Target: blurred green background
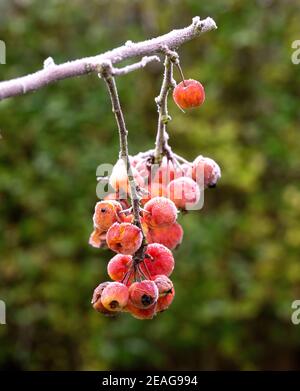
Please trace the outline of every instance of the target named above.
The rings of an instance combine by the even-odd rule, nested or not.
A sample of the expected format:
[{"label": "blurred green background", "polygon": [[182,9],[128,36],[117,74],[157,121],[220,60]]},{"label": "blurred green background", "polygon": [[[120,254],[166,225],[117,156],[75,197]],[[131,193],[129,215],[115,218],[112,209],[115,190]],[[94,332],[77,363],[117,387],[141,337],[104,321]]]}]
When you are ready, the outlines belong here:
[{"label": "blurred green background", "polygon": [[[40,68],[45,58],[52,55],[56,63],[99,53],[129,41],[143,40],[189,24],[194,15],[214,17],[219,28],[180,47],[181,62],[186,77],[198,79],[205,85],[207,98],[201,109],[182,114],[171,100],[169,110],[173,119],[169,126],[172,148],[189,160],[200,154],[214,158],[222,168],[222,179],[216,189],[207,191],[203,210],[179,217],[185,232],[183,244],[175,253],[177,265],[173,274],[177,296],[170,309],[151,321],[138,321],[125,313],[116,319],[108,319],[93,311],[90,305],[91,293],[99,282],[106,279],[106,264],[112,255],[109,251],[93,249],[87,243],[92,227],[91,217],[96,199],[96,167],[103,162],[114,163],[118,152],[118,134],[104,85],[93,75],[63,81],[34,93],[0,102],[1,129],[0,154],[0,297],[7,304],[7,325],[0,326],[0,368],[34,370],[175,369],[300,369],[300,327],[291,323],[291,302],[300,298],[300,186],[300,146],[299,127],[300,67],[291,62],[291,43],[300,38],[300,3],[296,0],[259,0],[255,1],[223,0],[204,2],[198,0],[116,1],[1,0],[0,5],[0,38],[7,44],[7,65],[0,65],[0,81],[32,72]],[[157,118],[154,98],[159,92],[163,66],[155,64],[117,80],[129,130],[130,154],[153,147]]]}]

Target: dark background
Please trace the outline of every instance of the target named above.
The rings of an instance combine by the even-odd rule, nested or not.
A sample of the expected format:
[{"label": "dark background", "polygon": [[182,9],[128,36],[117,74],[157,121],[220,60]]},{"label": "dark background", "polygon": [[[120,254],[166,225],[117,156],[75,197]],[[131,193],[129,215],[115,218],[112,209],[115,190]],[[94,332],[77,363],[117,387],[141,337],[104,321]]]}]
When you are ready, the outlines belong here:
[{"label": "dark background", "polygon": [[[58,370],[93,369],[300,369],[300,327],[291,323],[291,302],[300,297],[300,189],[299,84],[300,66],[291,62],[292,42],[300,38],[300,6],[297,0],[276,1],[272,0],[164,1],[115,1],[1,0],[0,5],[0,38],[7,44],[7,65],[0,65],[0,81],[38,70],[47,56],[52,56],[56,63],[96,54],[123,44],[126,40],[138,41],[190,24],[193,16],[213,16],[219,28],[184,45],[179,51],[185,77],[198,79],[205,85],[207,100],[200,109],[182,114],[170,98],[170,141],[175,151],[190,160],[201,154],[214,158],[222,167],[222,179],[215,190],[206,191],[204,209],[179,217],[185,232],[183,244],[176,252],[176,267],[172,277],[176,287],[176,298],[170,309],[151,321],[139,321],[124,313],[116,319],[108,319],[94,312],[90,305],[91,293],[99,282],[106,279],[106,264],[112,255],[109,251],[93,249],[87,243],[92,227],[91,217],[96,199],[96,167],[102,163],[115,163],[118,151],[118,135],[104,84],[94,75],[63,81],[34,93],[0,102],[0,298],[7,304],[7,325],[0,325],[0,369]],[[154,97],[159,93],[163,66],[154,64],[117,80],[127,121],[131,154],[153,147],[157,120]]]}]

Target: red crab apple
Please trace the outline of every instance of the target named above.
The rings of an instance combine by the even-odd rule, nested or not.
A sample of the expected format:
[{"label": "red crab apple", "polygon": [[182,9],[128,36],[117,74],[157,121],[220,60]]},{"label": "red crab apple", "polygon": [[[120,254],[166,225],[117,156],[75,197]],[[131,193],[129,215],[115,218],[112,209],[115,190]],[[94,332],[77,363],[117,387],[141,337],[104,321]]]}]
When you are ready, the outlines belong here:
[{"label": "red crab apple", "polygon": [[172,161],[168,159],[164,156],[160,166],[156,165],[152,165],[151,168],[151,178],[150,183],[161,184],[166,187],[170,181],[176,178],[181,176],[182,174],[179,169],[175,167]]},{"label": "red crab apple", "polygon": [[106,200],[114,200],[118,201],[121,205],[123,209],[127,209],[131,206],[130,205],[127,200],[128,199],[123,198],[119,198],[122,196],[117,192],[113,193],[111,193],[107,194],[104,198],[104,202]]},{"label": "red crab apple", "polygon": [[194,161],[192,165],[192,176],[195,181],[202,187],[215,187],[218,181],[221,177],[221,171],[219,166],[214,160],[207,157],[200,155]]},{"label": "red crab apple", "polygon": [[94,247],[97,248],[105,247],[106,245],[106,232],[104,231],[102,231],[97,228],[95,228],[93,232],[91,234],[89,240],[89,244]]},{"label": "red crab apple", "polygon": [[172,293],[173,288],[173,284],[172,282],[167,276],[163,275],[158,275],[153,278],[153,280],[154,282],[158,288],[159,293],[159,297],[165,296],[170,293]]},{"label": "red crab apple", "polygon": [[171,225],[164,226],[160,227],[156,227],[148,230],[146,235],[148,243],[158,243],[162,244],[172,250],[181,244],[183,236],[183,229],[179,223],[176,222]]},{"label": "red crab apple", "polygon": [[[124,159],[119,159],[114,166],[111,175],[109,179],[109,184],[113,187],[115,191],[123,196],[128,193],[130,193],[130,187],[128,179],[127,168],[123,160]],[[133,167],[131,167],[132,174],[136,182],[141,187],[144,183],[143,179],[137,170]]]},{"label": "red crab apple", "polygon": [[198,184],[192,179],[187,177],[183,177],[174,180],[169,183],[168,188],[168,195],[175,204],[177,208],[186,209],[189,205],[192,206],[196,205],[200,198],[200,190]]},{"label": "red crab apple", "polygon": [[129,288],[129,300],[136,308],[146,309],[150,307],[155,304],[158,298],[159,294],[158,288],[154,281],[148,280],[144,280],[139,282],[134,282]]},{"label": "red crab apple", "polygon": [[144,160],[139,163],[135,168],[144,179],[144,182],[148,185],[153,184],[161,184],[166,187],[168,183],[176,177],[180,177],[182,175],[180,169],[176,168],[171,160],[164,156],[160,165],[156,164],[151,164]]},{"label": "red crab apple", "polygon": [[128,214],[123,213],[122,212],[121,217],[122,222],[133,223],[134,219],[134,217],[132,213],[128,213]]},{"label": "red crab apple", "polygon": [[175,262],[172,253],[168,248],[161,244],[155,243],[147,245],[146,256],[144,260],[146,267],[141,263],[141,268],[146,275],[148,271],[151,276],[162,274],[168,276],[173,272]]},{"label": "red crab apple", "polygon": [[181,82],[176,86],[173,92],[173,98],[176,104],[182,109],[186,109],[190,108],[197,107],[203,104],[205,100],[205,93],[204,88],[201,83],[197,81],[192,79],[188,79]]},{"label": "red crab apple", "polygon": [[107,271],[109,276],[112,280],[119,281],[123,280],[126,274],[130,269],[132,265],[132,256],[129,255],[117,254],[110,260],[107,266]]},{"label": "red crab apple", "polygon": [[176,221],[177,217],[177,209],[173,201],[165,197],[154,197],[145,204],[143,213],[144,221],[151,227],[153,227],[172,224]]},{"label": "red crab apple", "polygon": [[121,205],[118,201],[114,200],[107,200],[105,201],[101,201],[96,204],[93,218],[94,226],[101,230],[102,231],[107,231],[110,227],[111,225],[117,221],[120,221],[119,213],[122,209]]},{"label": "red crab apple", "polygon": [[94,309],[99,312],[107,316],[114,316],[115,314],[115,312],[109,310],[104,307],[101,301],[101,296],[103,291],[105,287],[106,287],[111,283],[108,281],[104,282],[103,282],[96,287],[93,293],[92,301],[91,302]]},{"label": "red crab apple", "polygon": [[149,184],[147,192],[145,194],[141,200],[141,202],[143,205],[155,197],[166,197],[167,195],[167,190],[166,186],[160,183],[151,182],[153,183]]},{"label": "red crab apple", "polygon": [[133,317],[137,319],[143,320],[148,319],[153,319],[153,318],[156,314],[156,303],[150,307],[146,309],[142,309],[135,306],[129,301],[127,305],[124,310],[126,312],[130,312]]},{"label": "red crab apple", "polygon": [[142,243],[142,233],[141,229],[134,225],[130,223],[122,223],[120,224],[116,222],[111,226],[107,232],[106,239],[108,247],[112,250],[118,253],[127,255],[131,255],[135,253],[140,247]]},{"label": "red crab apple", "polygon": [[159,297],[156,306],[156,310],[157,312],[161,312],[167,309],[171,304],[174,298],[175,294],[175,291],[173,286],[172,291],[163,296]]},{"label": "red crab apple", "polygon": [[103,290],[101,296],[101,302],[104,307],[108,310],[114,312],[120,311],[126,306],[128,302],[129,294],[128,287],[125,285],[119,282],[110,282]]}]

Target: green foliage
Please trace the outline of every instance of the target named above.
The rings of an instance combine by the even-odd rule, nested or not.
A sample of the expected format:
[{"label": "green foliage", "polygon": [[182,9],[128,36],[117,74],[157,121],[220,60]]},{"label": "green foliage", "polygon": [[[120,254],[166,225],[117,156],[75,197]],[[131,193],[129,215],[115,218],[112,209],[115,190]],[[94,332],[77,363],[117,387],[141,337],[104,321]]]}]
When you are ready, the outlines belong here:
[{"label": "green foliage", "polygon": [[[106,264],[112,253],[91,248],[86,244],[92,227],[91,217],[96,198],[96,167],[102,162],[115,163],[118,151],[118,136],[104,84],[94,75],[63,81],[35,93],[1,102],[0,179],[0,298],[7,303],[7,326],[0,326],[0,367],[23,369],[277,369],[297,369],[300,346],[299,328],[291,324],[291,302],[300,296],[299,248],[300,244],[299,130],[299,67],[291,63],[291,42],[299,38],[299,5],[297,1],[258,1],[224,0],[201,2],[197,0],[177,1],[84,1],[32,0],[13,2],[5,0],[0,5],[0,37],[7,44],[7,65],[0,65],[0,76],[2,80],[31,72],[39,68],[46,57],[53,56],[57,63],[102,52],[130,40],[136,41],[187,25],[195,15],[214,17],[219,28],[180,48],[181,61],[186,77],[198,79],[205,85],[207,100],[200,109],[182,114],[170,99],[170,135],[173,148],[189,160],[201,154],[214,158],[221,166],[223,175],[218,188],[206,192],[204,209],[181,217],[185,232],[183,245],[175,254],[177,265],[174,274],[176,298],[171,308],[152,321],[138,321],[124,314],[117,319],[107,319],[94,312],[90,306],[91,292],[98,282],[106,279]],[[162,74],[161,64],[153,65],[117,80],[129,130],[130,153],[153,147],[157,120],[154,98],[158,93]]]}]

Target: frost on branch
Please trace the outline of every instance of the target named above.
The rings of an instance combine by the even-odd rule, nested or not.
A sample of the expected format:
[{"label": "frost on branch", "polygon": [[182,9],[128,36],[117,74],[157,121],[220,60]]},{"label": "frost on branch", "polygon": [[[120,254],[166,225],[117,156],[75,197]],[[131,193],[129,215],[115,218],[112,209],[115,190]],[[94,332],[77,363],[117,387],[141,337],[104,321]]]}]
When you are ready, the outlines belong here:
[{"label": "frost on branch", "polygon": [[0,100],[37,90],[51,83],[68,78],[84,75],[93,72],[98,72],[97,68],[99,64],[106,60],[110,60],[112,64],[136,57],[152,56],[160,53],[160,48],[165,45],[171,50],[176,48],[205,32],[216,29],[217,27],[213,19],[209,17],[202,20],[198,17],[194,17],[191,25],[181,29],[174,30],[166,34],[146,41],[134,43],[127,41],[124,45],[104,53],[95,56],[69,61],[55,66],[47,66],[43,69],[28,75],[7,81],[0,82]]}]

